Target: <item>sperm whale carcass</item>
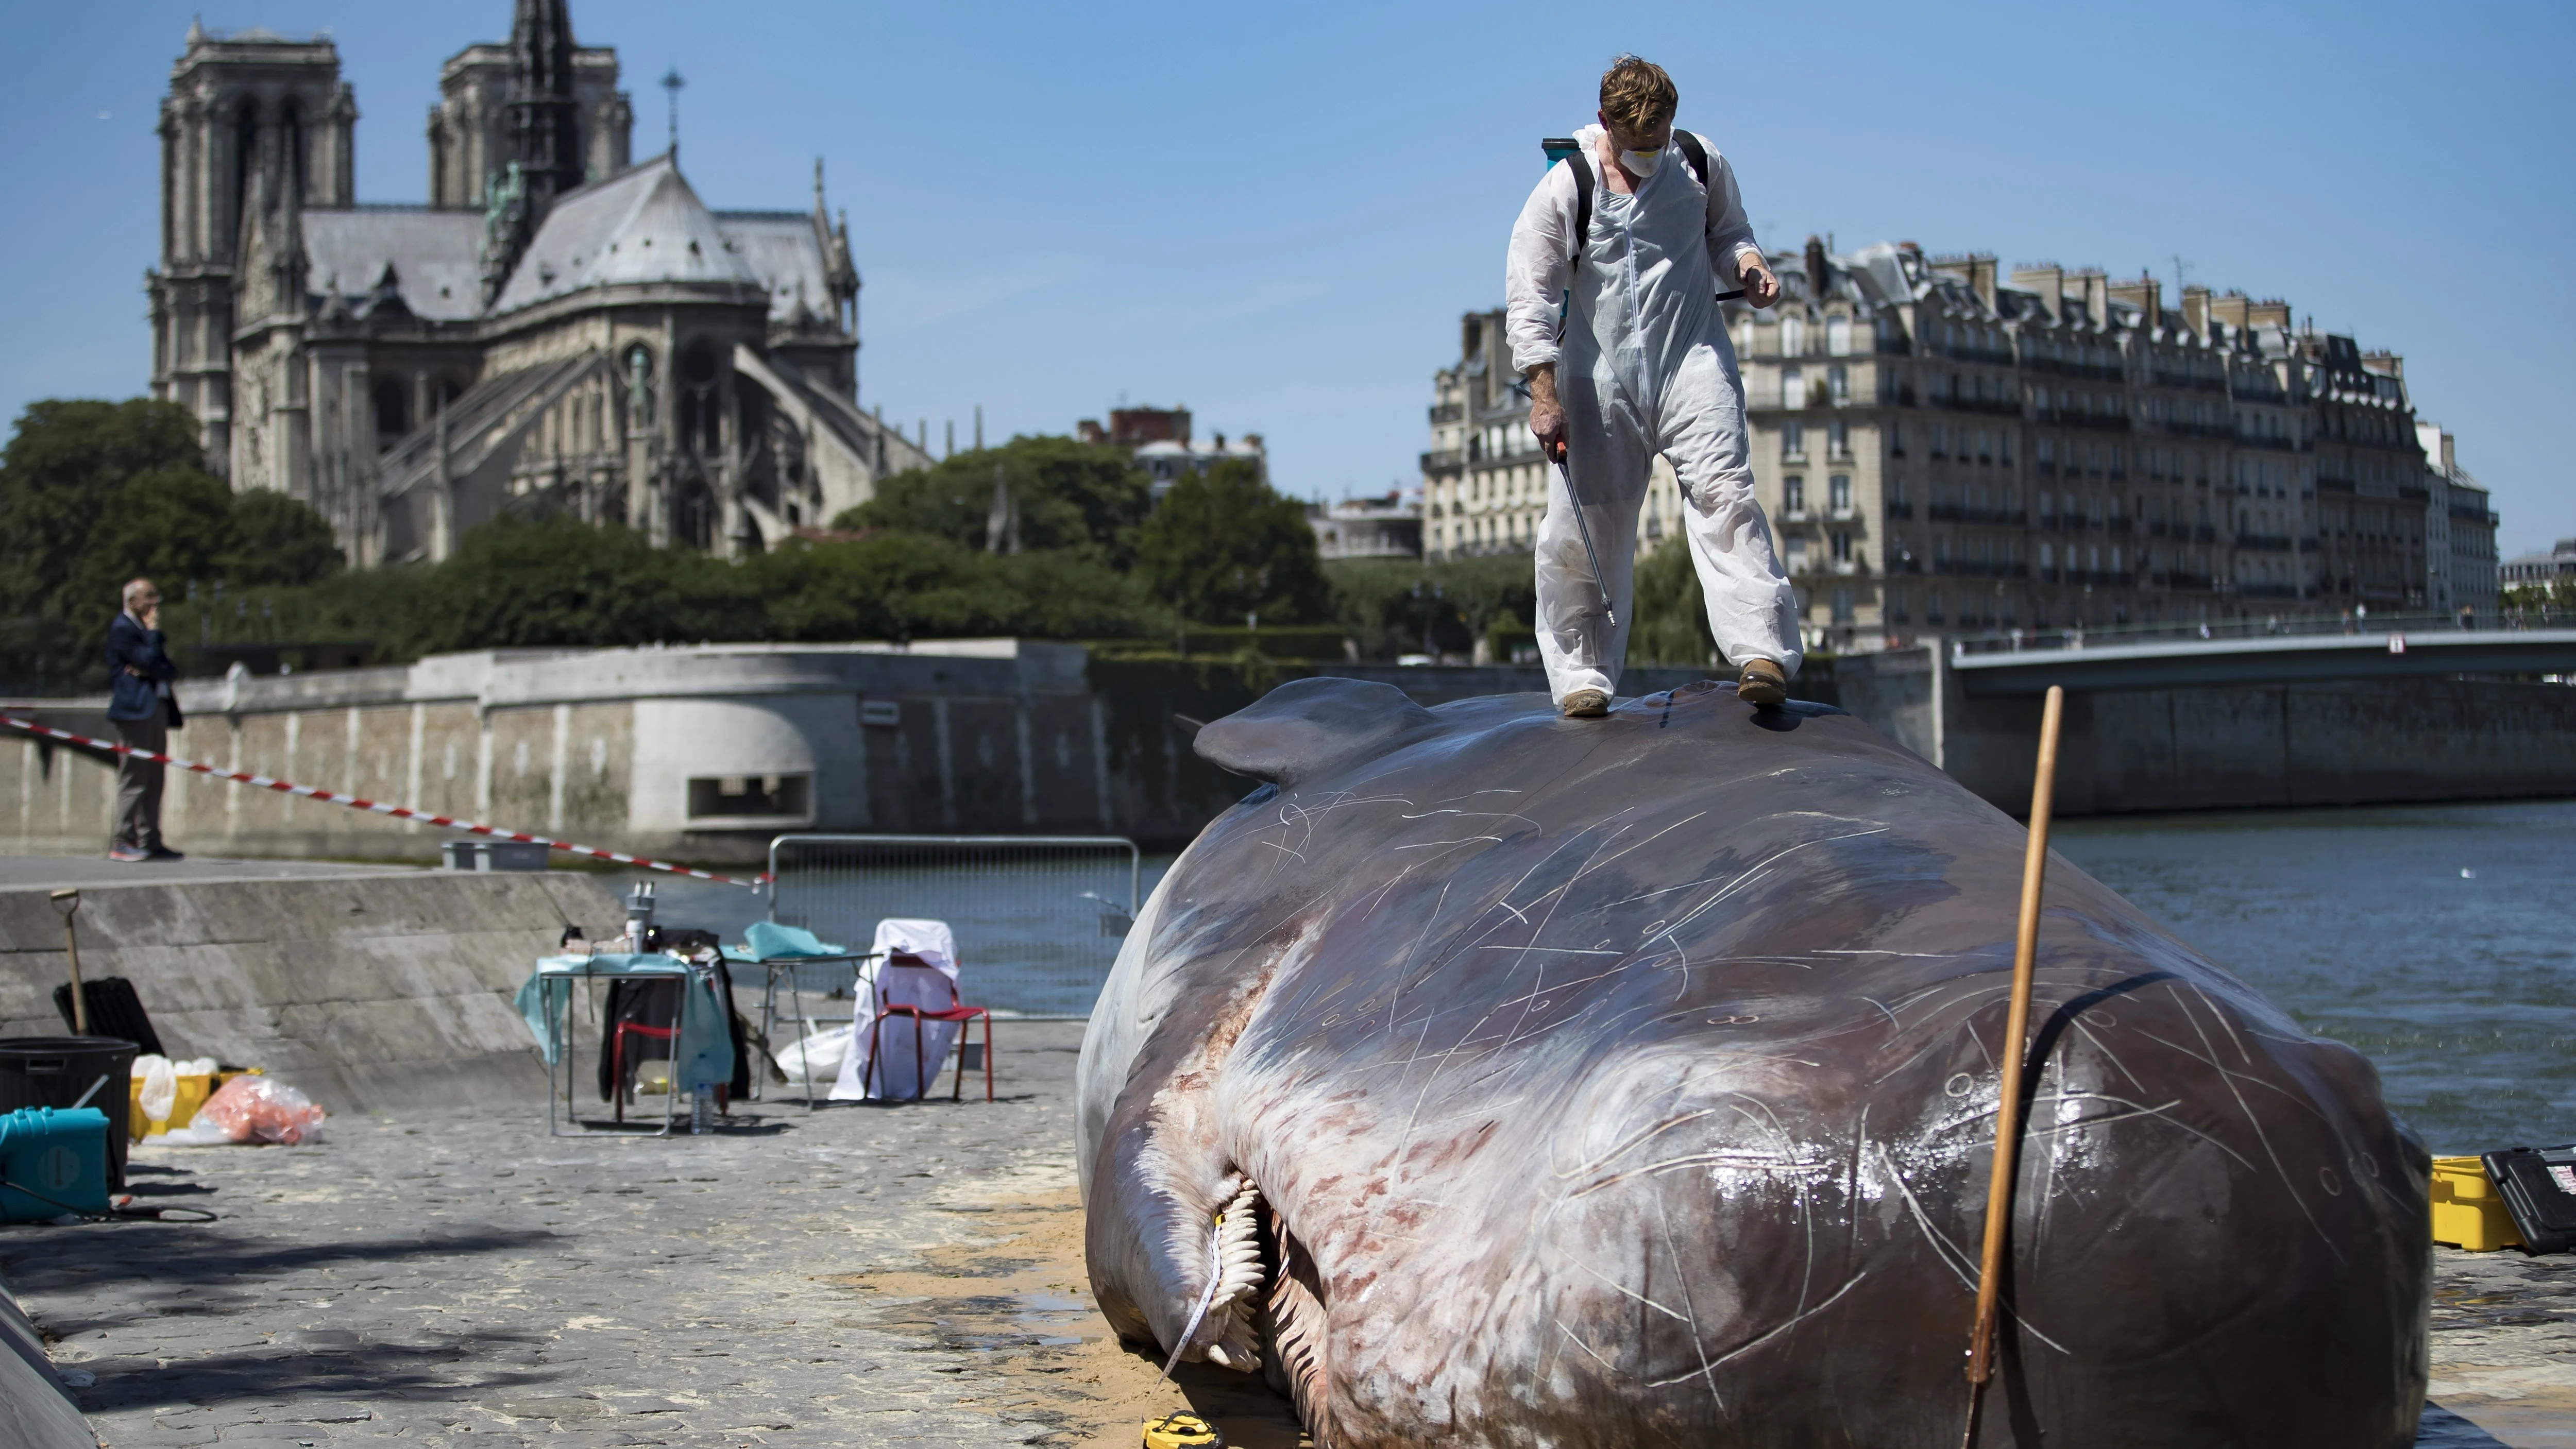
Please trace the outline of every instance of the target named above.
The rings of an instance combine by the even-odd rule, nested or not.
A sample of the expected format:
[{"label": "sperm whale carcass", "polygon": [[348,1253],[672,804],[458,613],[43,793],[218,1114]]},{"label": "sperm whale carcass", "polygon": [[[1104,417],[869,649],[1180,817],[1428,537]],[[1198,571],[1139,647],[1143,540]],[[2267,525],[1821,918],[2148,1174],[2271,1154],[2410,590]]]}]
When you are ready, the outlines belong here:
[{"label": "sperm whale carcass", "polygon": [[[1203,757],[1265,782],[1188,847],[1139,914],[1090,1022],[1080,1069],[1078,1136],[1091,1282],[1111,1325],[1139,1349],[1270,1376],[1325,1446],[1705,1444],[1950,1449],[1964,1424],[1966,1348],[1992,1144],[2024,830],[1919,759],[1830,708],[1752,711],[1721,686],[1631,700],[1606,720],[1562,720],[1536,695],[1421,708],[1383,684],[1296,680],[1197,735]],[[1999,1347],[1980,1444],[2410,1446],[2426,1377],[2428,1159],[2355,1051],[2322,1039],[2062,860],[2048,877]]]}]

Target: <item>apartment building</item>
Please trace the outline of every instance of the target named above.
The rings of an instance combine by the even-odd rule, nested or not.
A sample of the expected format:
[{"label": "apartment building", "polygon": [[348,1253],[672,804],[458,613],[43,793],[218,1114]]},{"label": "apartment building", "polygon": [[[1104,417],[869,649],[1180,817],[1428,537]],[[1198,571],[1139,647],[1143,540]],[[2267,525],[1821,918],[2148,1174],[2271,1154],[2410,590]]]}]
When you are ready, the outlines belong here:
[{"label": "apartment building", "polygon": [[[2407,400],[2401,358],[2294,325],[2289,304],[2188,286],[2169,309],[2159,281],[2037,264],[2001,274],[1992,255],[1929,258],[1909,243],[1880,243],[1843,256],[1811,237],[1802,253],[1775,258],[1785,295],[1773,309],[1724,308],[1747,394],[1757,488],[1799,591],[1810,646],[1865,651],[1928,634],[2117,627],[2372,608],[2492,607],[2492,516],[2483,489],[2441,478],[2443,532],[2431,529],[2436,480]],[[1466,317],[1459,363],[1436,374],[1432,450],[1423,456],[1427,549],[1434,557],[1527,546],[1545,491],[1496,311]],[[1660,468],[1642,529],[1648,545],[1674,530],[1677,496]]]}]

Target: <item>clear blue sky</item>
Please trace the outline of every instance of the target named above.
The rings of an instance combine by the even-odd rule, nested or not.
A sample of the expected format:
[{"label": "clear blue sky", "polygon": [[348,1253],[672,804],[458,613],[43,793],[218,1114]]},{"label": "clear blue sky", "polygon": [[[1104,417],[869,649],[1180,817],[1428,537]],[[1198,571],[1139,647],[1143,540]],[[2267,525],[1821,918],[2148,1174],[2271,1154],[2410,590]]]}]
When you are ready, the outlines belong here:
[{"label": "clear blue sky", "polygon": [[[1730,153],[1766,246],[1831,231],[1844,249],[1880,239],[2157,274],[2289,299],[2299,316],[2405,355],[2417,408],[2460,434],[2462,462],[2495,489],[2510,552],[2576,533],[2576,492],[2559,430],[2576,385],[2570,233],[2576,214],[2576,115],[2563,69],[2576,44],[2576,8],[2564,4],[1833,7],[1516,5],[1381,7],[691,5],[574,0],[580,39],[618,47],[635,103],[638,155],[661,148],[664,68],[681,68],[683,170],[713,206],[803,208],[820,153],[864,274],[862,401],[933,431],[983,405],[989,433],[1062,432],[1120,400],[1189,405],[1205,431],[1264,432],[1284,489],[1331,497],[1414,479],[1432,370],[1454,359],[1460,313],[1498,303],[1506,228],[1541,164],[1535,140],[1589,118],[1598,69],[1621,48],[1658,58],[1680,83],[1683,121]],[[157,256],[155,107],[193,11],[212,29],[331,30],[359,100],[360,199],[416,202],[426,194],[423,122],[443,57],[508,30],[507,0],[398,6],[293,0],[37,5],[18,0],[0,70],[0,256],[0,411],[43,396],[136,394],[150,366],[140,278]]]}]

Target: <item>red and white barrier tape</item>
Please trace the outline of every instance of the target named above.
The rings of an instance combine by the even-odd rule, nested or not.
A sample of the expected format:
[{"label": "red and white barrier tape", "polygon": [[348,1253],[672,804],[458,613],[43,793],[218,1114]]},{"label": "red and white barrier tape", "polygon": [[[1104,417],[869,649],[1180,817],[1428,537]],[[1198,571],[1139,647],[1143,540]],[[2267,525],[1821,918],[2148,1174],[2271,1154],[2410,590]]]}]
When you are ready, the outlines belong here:
[{"label": "red and white barrier tape", "polygon": [[122,755],[137,755],[170,766],[237,783],[393,817],[513,841],[537,844],[574,854],[704,880],[759,889],[770,879],[766,872],[748,881],[693,868],[472,822],[257,775],[225,770],[214,766],[63,731],[22,718],[0,715],[0,725],[43,737],[110,751]]}]

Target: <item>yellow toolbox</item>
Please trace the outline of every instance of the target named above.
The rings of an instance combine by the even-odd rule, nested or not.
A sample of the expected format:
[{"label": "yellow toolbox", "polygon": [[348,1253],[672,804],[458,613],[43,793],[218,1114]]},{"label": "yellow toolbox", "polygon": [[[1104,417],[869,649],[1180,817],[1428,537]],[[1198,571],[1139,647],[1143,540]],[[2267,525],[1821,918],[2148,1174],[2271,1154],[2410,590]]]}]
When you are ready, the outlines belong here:
[{"label": "yellow toolbox", "polygon": [[2506,1204],[2477,1156],[2433,1158],[2431,1182],[2431,1237],[2436,1243],[2452,1245],[2471,1251],[2488,1251],[2521,1245],[2521,1239]]}]

